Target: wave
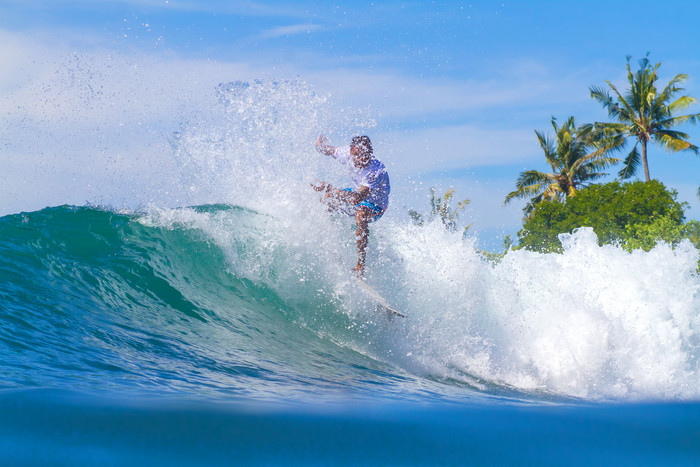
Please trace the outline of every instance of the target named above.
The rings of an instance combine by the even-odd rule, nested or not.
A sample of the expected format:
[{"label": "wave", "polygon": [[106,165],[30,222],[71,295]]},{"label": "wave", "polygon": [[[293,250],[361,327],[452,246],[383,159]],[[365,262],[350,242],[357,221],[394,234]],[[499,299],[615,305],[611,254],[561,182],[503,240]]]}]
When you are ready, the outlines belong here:
[{"label": "wave", "polygon": [[112,212],[100,209],[65,206],[3,217],[0,223],[0,253],[4,259],[0,272],[1,317],[0,346],[7,357],[1,366],[6,387],[50,386],[90,389],[122,390],[137,387],[147,390],[254,395],[304,393],[306,387],[341,387],[322,370],[338,361],[345,364],[333,371],[350,379],[354,365],[364,368],[382,368],[380,364],[333,345],[294,322],[299,305],[283,301],[271,287],[236,273],[227,256],[235,251],[242,259],[254,253],[259,246],[232,243],[226,253],[196,224],[199,219],[231,221],[256,218],[254,214],[241,208],[214,206],[178,211],[180,220],[156,228],[156,217]]},{"label": "wave", "polygon": [[52,387],[93,390],[146,391],[269,399],[335,397],[350,394],[396,398],[502,396],[521,398],[581,398],[593,400],[696,399],[699,391],[698,351],[700,296],[697,268],[698,252],[687,242],[674,249],[662,244],[650,251],[628,253],[613,246],[599,247],[590,228],[564,237],[564,254],[511,251],[496,265],[479,256],[473,241],[445,231],[438,223],[422,227],[387,221],[373,226],[367,280],[409,318],[388,320],[360,295],[349,273],[355,255],[351,224],[310,207],[302,217],[293,208],[287,216],[231,205],[208,205],[189,208],[120,212],[102,208],[63,206],[0,218],[0,349],[7,357],[0,366],[5,387]]}]

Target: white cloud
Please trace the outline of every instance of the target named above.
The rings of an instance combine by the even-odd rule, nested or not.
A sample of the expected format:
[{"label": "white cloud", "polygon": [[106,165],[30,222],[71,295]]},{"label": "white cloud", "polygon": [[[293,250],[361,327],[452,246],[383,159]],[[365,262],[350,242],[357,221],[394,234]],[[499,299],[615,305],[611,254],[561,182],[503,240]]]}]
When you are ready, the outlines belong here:
[{"label": "white cloud", "polygon": [[324,29],[322,26],[308,23],[306,24],[300,24],[278,27],[264,31],[260,34],[260,38],[267,39],[272,39],[287,36],[301,34],[307,34],[314,31],[318,31]]}]

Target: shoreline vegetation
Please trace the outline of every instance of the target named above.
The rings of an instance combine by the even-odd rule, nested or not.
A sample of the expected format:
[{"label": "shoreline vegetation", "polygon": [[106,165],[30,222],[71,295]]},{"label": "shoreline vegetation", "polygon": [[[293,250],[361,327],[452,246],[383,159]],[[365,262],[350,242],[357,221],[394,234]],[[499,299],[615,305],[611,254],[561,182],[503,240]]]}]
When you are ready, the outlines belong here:
[{"label": "shoreline vegetation", "polygon": [[[631,56],[627,56],[627,89],[621,93],[609,80],[606,87],[593,86],[589,88],[592,98],[601,104],[612,121],[577,125],[572,115],[559,126],[556,117],[551,120],[554,136],[534,131],[551,171],[526,170],[520,173],[513,191],[506,196],[504,205],[515,199],[527,199],[523,212],[523,226],[517,233],[517,246],[508,235],[504,240],[504,250],[500,253],[480,251],[486,259],[498,261],[511,249],[523,249],[545,253],[562,252],[559,236],[582,227],[592,227],[600,245],[615,244],[629,251],[640,249],[648,251],[661,241],[674,247],[686,239],[700,250],[700,222],[684,218],[689,203],[677,201],[677,192],[651,177],[647,152],[649,142],[653,142],[670,152],[692,152],[699,155],[698,147],[690,142],[687,134],[676,129],[685,123],[695,124],[700,118],[700,113],[678,115],[698,101],[693,97],[680,94],[685,90],[679,85],[688,79],[688,75],[678,73],[662,90],[657,87],[659,63],[652,65],[647,55],[639,61],[639,68],[633,72],[630,66]],[[606,183],[592,183],[609,175],[605,170],[621,164],[616,180]],[[441,201],[443,212],[453,213],[448,203],[454,191],[449,189]],[[642,169],[645,180],[630,181]],[[419,226],[417,212],[412,210],[408,213]],[[615,157],[631,145],[631,150],[621,158]],[[433,213],[435,209],[435,189],[431,189]],[[459,212],[464,206],[461,202],[453,212]],[[700,186],[696,194],[700,200]]]}]

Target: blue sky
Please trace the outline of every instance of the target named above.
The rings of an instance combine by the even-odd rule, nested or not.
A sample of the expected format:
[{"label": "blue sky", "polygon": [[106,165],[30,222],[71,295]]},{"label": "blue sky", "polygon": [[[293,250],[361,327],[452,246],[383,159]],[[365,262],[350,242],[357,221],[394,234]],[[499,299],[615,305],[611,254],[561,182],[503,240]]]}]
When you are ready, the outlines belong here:
[{"label": "blue sky", "polygon": [[[0,162],[5,161],[5,193],[0,198],[0,214],[40,208],[42,204],[78,203],[112,187],[100,180],[121,163],[107,148],[100,153],[112,164],[86,174],[79,156],[67,157],[77,168],[50,162],[51,151],[81,152],[68,143],[78,138],[47,133],[47,121],[77,130],[86,114],[100,128],[126,125],[109,119],[143,120],[141,139],[158,132],[145,119],[159,120],[161,126],[176,125],[173,115],[186,115],[185,93],[191,103],[221,81],[300,78],[331,98],[333,106],[368,110],[377,125],[368,129],[380,156],[394,173],[395,208],[424,206],[428,187],[457,188],[457,196],[473,200],[462,219],[491,239],[518,231],[521,204],[501,205],[522,169],[546,169],[533,130],[549,131],[552,115],[562,120],[573,114],[579,123],[608,120],[605,111],[590,98],[589,87],[610,81],[624,85],[626,55],[633,55],[632,64],[649,52],[652,62],[661,61],[661,80],[664,84],[677,73],[688,73],[687,93],[700,98],[699,4],[692,1],[649,2],[605,1],[342,2],[138,0],[119,1],[5,0],[0,3],[0,93],[0,118],[4,123],[4,146],[0,146]],[[694,194],[700,184],[700,158],[691,153],[669,154],[654,146],[650,154],[650,174],[679,191],[679,199],[690,203],[689,217],[700,218],[700,204]],[[109,102],[83,110],[67,69],[84,73],[93,92],[98,85],[111,90]],[[146,96],[150,83],[159,83],[172,94],[155,103]],[[78,185],[88,187],[82,192],[54,182],[57,169]],[[142,84],[126,83],[121,68],[139,68]],[[114,141],[103,133],[89,144],[110,147]],[[693,142],[700,145],[700,126],[686,126]],[[64,112],[51,112],[65,101]],[[700,104],[687,111],[700,113]]]}]

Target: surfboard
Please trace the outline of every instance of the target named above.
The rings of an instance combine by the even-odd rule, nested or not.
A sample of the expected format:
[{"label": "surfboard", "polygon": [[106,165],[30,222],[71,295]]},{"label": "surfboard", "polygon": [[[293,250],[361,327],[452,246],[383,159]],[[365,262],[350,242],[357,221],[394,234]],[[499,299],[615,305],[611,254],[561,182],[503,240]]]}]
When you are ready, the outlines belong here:
[{"label": "surfboard", "polygon": [[390,319],[394,316],[399,316],[403,318],[407,318],[407,315],[397,310],[389,304],[387,300],[384,298],[373,288],[362,279],[356,277],[355,280],[362,288],[366,295],[373,299],[377,303],[377,308],[387,312]]}]

